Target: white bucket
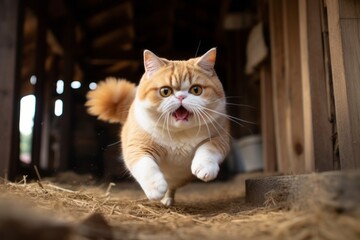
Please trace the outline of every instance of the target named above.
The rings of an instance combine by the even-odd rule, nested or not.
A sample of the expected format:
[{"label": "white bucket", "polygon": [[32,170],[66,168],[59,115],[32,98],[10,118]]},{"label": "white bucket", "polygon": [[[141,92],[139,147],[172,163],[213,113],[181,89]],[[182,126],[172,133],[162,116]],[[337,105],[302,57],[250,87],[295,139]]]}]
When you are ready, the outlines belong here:
[{"label": "white bucket", "polygon": [[233,141],[231,153],[230,158],[230,168],[235,172],[249,172],[258,171],[263,169],[263,163],[262,144],[262,140],[260,135],[251,135],[242,138],[238,140]]}]

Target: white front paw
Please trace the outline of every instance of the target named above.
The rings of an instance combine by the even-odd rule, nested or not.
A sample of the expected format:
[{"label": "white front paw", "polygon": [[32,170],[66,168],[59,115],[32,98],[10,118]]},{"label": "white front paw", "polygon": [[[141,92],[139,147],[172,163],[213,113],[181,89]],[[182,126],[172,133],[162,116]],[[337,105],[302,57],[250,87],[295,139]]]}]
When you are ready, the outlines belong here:
[{"label": "white front paw", "polygon": [[152,176],[147,179],[145,179],[141,185],[145,193],[149,200],[159,200],[163,198],[167,190],[168,186],[166,181],[161,173],[156,173],[156,174]]},{"label": "white front paw", "polygon": [[192,166],[191,167],[192,173],[198,178],[206,182],[210,181],[216,178],[219,171],[219,166],[217,163],[207,162],[193,162]]}]

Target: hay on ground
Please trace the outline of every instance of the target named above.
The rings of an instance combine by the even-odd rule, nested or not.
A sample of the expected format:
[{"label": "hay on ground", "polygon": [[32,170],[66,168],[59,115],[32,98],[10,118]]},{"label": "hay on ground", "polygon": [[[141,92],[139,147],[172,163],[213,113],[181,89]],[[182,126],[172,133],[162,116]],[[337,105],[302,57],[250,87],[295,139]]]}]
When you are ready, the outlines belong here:
[{"label": "hay on ground", "polygon": [[[267,197],[267,205],[263,207],[254,207],[244,202],[244,180],[248,176],[239,176],[228,182],[200,183],[194,183],[181,189],[176,196],[177,201],[174,207],[165,207],[159,203],[148,201],[138,186],[133,183],[122,183],[93,186],[60,184],[53,181],[46,181],[27,183],[25,179],[18,183],[3,181],[0,185],[0,235],[10,237],[7,239],[24,239],[21,229],[22,227],[27,237],[31,231],[34,238],[29,239],[49,239],[49,233],[52,239],[183,239],[332,239],[360,239],[360,215],[330,211],[314,206],[308,209],[292,209],[291,204],[277,204],[270,192]],[[51,235],[58,232],[57,238]]]}]

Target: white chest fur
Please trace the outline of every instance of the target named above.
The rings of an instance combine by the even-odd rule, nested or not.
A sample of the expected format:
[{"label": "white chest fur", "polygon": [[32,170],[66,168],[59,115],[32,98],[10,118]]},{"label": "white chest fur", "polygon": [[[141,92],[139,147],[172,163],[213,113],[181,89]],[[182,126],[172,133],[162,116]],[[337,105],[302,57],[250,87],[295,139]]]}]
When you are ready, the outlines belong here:
[{"label": "white chest fur", "polygon": [[[155,142],[166,149],[166,155],[159,159],[157,159],[159,166],[170,187],[177,187],[185,183],[188,179],[192,177],[191,168],[191,164],[198,147],[209,138],[214,130],[211,126],[201,125],[202,126],[195,125],[189,128],[185,128],[180,131],[171,131],[166,124],[160,123],[151,117],[148,112],[138,105],[139,106],[135,106],[135,111],[134,111],[136,120],[141,127],[148,133],[149,133]],[[135,101],[135,105],[140,104]]]}]

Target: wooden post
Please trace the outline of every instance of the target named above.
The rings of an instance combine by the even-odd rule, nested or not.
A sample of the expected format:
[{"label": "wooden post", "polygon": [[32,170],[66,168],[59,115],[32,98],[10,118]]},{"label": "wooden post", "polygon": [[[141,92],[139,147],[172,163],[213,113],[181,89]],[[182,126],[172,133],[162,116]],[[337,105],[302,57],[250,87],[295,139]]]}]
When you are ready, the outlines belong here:
[{"label": "wooden post", "polygon": [[261,68],[260,73],[261,109],[261,127],[263,147],[263,153],[264,171],[269,172],[275,172],[277,169],[277,165],[276,161],[277,159],[276,148],[275,133],[274,112],[273,97],[274,93],[272,83],[270,63],[266,61]]},{"label": "wooden post", "polygon": [[301,68],[303,103],[305,139],[305,168],[307,172],[315,171],[326,171],[333,170],[332,124],[330,118],[329,107],[331,99],[328,95],[325,63],[324,59],[325,55],[324,50],[324,46],[322,36],[322,14],[320,14],[323,10],[320,1],[308,0],[299,1],[300,27]]},{"label": "wooden post", "polygon": [[288,149],[290,158],[287,160],[290,161],[288,171],[291,173],[305,173],[304,144],[304,133],[303,110],[302,93],[301,72],[300,49],[300,39],[299,16],[298,0],[292,1],[285,0],[283,9],[284,19],[284,35],[285,57],[285,78],[287,83],[286,106],[286,126],[288,137]]},{"label": "wooden post", "polygon": [[269,15],[271,47],[271,64],[274,98],[275,131],[278,162],[278,171],[285,173],[301,173],[308,171],[305,167],[305,159],[304,155],[305,149],[304,130],[303,107],[301,75],[300,40],[299,11],[299,1],[277,0],[269,0]]},{"label": "wooden post", "polygon": [[32,153],[31,158],[32,164],[39,167],[40,163],[41,145],[42,127],[44,104],[44,93],[45,71],[45,63],[47,52],[46,34],[47,30],[46,24],[47,8],[47,1],[44,2],[40,0],[36,0],[36,14],[38,22],[37,26],[36,55],[36,71],[35,73],[37,80],[35,85],[34,94],[36,98],[33,133],[32,148]]},{"label": "wooden post", "polygon": [[329,41],[330,47],[331,61],[335,103],[336,118],[340,155],[340,159],[341,169],[349,169],[360,168],[360,89],[360,83],[359,79],[360,73],[360,43],[359,39],[360,33],[360,2],[357,0],[327,0],[326,4],[328,12]]},{"label": "wooden post", "polygon": [[281,172],[287,172],[289,168],[289,153],[287,145],[288,139],[285,128],[286,124],[286,89],[285,68],[284,64],[285,60],[284,39],[283,37],[284,33],[283,0],[269,0],[269,24],[270,30],[271,52],[271,63],[272,83],[274,98],[273,102],[274,106],[274,113],[276,144],[277,160],[278,170]]},{"label": "wooden post", "polygon": [[70,85],[73,80],[75,64],[76,38],[75,40],[75,25],[74,20],[69,16],[66,21],[64,32],[64,67],[63,71],[64,89],[64,93],[62,94],[63,108],[63,113],[60,120],[60,135],[61,133],[60,142],[60,161],[58,170],[62,171],[67,169],[70,164],[70,159],[71,137],[71,118],[72,114],[71,101],[71,87]]},{"label": "wooden post", "polygon": [[20,111],[19,90],[20,61],[19,55],[21,51],[19,50],[22,36],[22,22],[23,17],[22,6],[22,1],[14,0],[4,0],[0,2],[0,88],[0,151],[1,155],[0,162],[0,177],[6,176],[10,179],[14,178],[17,172],[17,168],[19,160],[19,115]]},{"label": "wooden post", "polygon": [[41,138],[40,166],[43,170],[44,169],[50,170],[49,169],[52,165],[52,160],[50,156],[51,140],[50,142],[51,129],[52,117],[54,109],[53,100],[53,94],[56,82],[57,76],[58,78],[57,71],[58,63],[57,58],[59,57],[51,56],[49,67],[50,67],[50,70],[46,77],[47,80],[44,83],[44,94],[43,98],[44,102],[43,109],[43,114]]}]

